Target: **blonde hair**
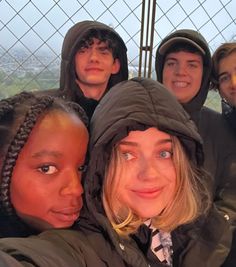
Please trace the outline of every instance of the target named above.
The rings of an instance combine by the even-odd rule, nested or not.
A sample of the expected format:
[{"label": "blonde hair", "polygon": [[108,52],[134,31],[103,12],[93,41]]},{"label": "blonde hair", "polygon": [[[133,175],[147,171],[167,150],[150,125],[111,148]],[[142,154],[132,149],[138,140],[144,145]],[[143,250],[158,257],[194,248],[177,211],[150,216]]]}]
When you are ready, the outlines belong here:
[{"label": "blonde hair", "polygon": [[[173,161],[176,172],[176,188],[173,200],[161,213],[152,219],[152,224],[157,228],[164,231],[169,232],[173,230],[180,225],[190,223],[199,217],[199,215],[206,213],[210,205],[210,195],[207,190],[205,182],[206,178],[204,172],[196,167],[189,159],[186,155],[181,144],[177,137],[172,136],[173,152]],[[118,211],[115,207],[119,201],[116,197],[116,191],[120,182],[118,168],[116,167],[121,165],[121,160],[116,147],[114,147],[111,156],[110,161],[107,167],[103,188],[103,203],[106,214],[111,223],[118,234],[125,236],[135,232],[143,222],[143,219],[136,214],[128,207],[123,204],[118,203],[119,207]]]}]

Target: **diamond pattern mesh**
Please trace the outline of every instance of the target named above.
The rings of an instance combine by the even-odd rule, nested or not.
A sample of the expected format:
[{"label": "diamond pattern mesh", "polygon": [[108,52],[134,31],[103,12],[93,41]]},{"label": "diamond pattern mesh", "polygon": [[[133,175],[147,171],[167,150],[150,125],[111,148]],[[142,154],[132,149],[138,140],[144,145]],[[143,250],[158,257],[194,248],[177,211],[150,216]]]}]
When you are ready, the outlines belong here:
[{"label": "diamond pattern mesh", "polygon": [[[45,1],[39,0],[0,0],[0,95],[0,99],[24,90],[41,90],[58,87],[60,60],[60,51],[65,33],[76,22],[87,19],[101,21],[115,28],[127,44],[129,61],[130,77],[138,75],[139,66],[142,11],[142,0],[136,0],[129,1],[119,0],[49,0]],[[212,52],[223,42],[236,40],[236,0],[158,0],[156,1],[146,1],[144,14],[146,21],[150,18],[154,3],[156,10],[154,28],[153,44],[149,40],[151,31],[147,30],[142,37],[148,45],[153,45],[153,53],[151,60],[151,69],[152,77],[155,78],[154,69],[154,57],[157,46],[162,38],[175,29],[186,28],[196,29],[202,33],[209,43]],[[220,109],[218,94],[213,93],[209,95],[207,104],[216,109]]]}]

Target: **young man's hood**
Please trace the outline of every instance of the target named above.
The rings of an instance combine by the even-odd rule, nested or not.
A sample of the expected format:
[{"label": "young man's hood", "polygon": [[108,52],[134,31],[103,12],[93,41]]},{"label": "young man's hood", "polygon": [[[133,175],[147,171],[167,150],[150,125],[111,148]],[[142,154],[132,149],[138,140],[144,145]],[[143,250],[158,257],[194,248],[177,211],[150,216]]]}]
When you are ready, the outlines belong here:
[{"label": "young man's hood", "polygon": [[83,21],[74,25],[67,33],[64,39],[61,55],[60,85],[60,89],[65,96],[73,100],[78,96],[84,96],[81,90],[78,86],[75,81],[76,77],[75,70],[75,55],[77,51],[79,43],[90,30],[96,29],[105,30],[112,33],[119,43],[119,47],[118,56],[121,64],[120,71],[116,74],[111,75],[108,86],[108,90],[112,86],[121,81],[129,79],[128,78],[127,48],[124,42],[117,32],[110,27],[100,22],[94,21]]},{"label": "young man's hood", "polygon": [[[88,171],[85,178],[85,195],[86,199],[85,204],[89,210],[90,216],[95,216],[97,221],[104,216],[97,215],[103,210],[101,196],[106,164],[108,163],[111,152],[111,148],[122,139],[127,136],[130,131],[135,130],[144,130],[151,127],[155,127],[161,130],[179,137],[179,138],[191,160],[201,165],[203,160],[201,139],[196,129],[195,125],[189,118],[189,116],[175,98],[163,85],[156,81],[150,79],[138,78],[120,83],[113,87],[102,99],[96,109],[91,120],[90,129],[90,144],[89,148],[90,160]],[[99,223],[102,224],[102,219]]]},{"label": "young man's hood", "polygon": [[204,60],[203,75],[201,87],[198,93],[192,100],[187,103],[183,104],[184,109],[191,114],[196,112],[200,110],[204,103],[207,97],[209,87],[211,70],[211,54],[207,42],[203,36],[199,32],[192,30],[187,29],[179,30],[172,33],[163,39],[159,46],[158,46],[156,54],[155,67],[158,82],[162,82],[162,76],[165,58],[166,54],[165,55],[166,50],[162,49],[163,45],[167,45],[169,44],[173,45],[175,43],[186,40],[186,42],[191,43],[201,51],[204,51],[205,53],[203,57]]}]

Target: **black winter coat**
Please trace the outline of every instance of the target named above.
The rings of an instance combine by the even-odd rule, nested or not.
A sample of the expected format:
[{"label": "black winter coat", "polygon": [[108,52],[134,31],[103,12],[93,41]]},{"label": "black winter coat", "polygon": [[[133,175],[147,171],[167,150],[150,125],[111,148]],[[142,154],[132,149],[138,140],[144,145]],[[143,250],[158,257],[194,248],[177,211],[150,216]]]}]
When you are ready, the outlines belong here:
[{"label": "black winter coat", "polygon": [[[227,103],[227,102],[222,99],[222,114],[229,126],[230,130],[232,130],[232,132],[236,140],[236,107],[233,107]],[[222,266],[223,267],[230,267],[236,265],[236,229],[234,229],[233,239],[232,244],[231,250],[225,262]],[[234,192],[231,189],[232,193],[236,194],[236,192]]]},{"label": "black winter coat", "polygon": [[[146,252],[149,241],[147,231],[146,238],[142,238],[136,234],[127,238],[121,237],[116,233],[105,215],[101,199],[103,182],[106,162],[108,161],[112,146],[127,135],[132,130],[138,130],[156,127],[178,137],[191,160],[200,167],[203,162],[202,146],[201,139],[192,121],[176,100],[160,83],[147,79],[133,79],[116,86],[106,94],[96,109],[91,122],[90,163],[85,179],[85,195],[84,208],[79,223],[74,230],[56,230],[44,232],[40,236],[22,239],[0,239],[0,261],[4,262],[3,267],[33,266],[42,267],[124,267],[165,267],[157,260],[153,262],[150,258],[146,257]],[[200,217],[196,222],[179,227],[171,233],[172,237],[174,254],[174,267],[219,267],[228,253],[231,240],[231,235],[228,222],[212,207],[208,215]],[[139,232],[143,230],[141,225]]]}]

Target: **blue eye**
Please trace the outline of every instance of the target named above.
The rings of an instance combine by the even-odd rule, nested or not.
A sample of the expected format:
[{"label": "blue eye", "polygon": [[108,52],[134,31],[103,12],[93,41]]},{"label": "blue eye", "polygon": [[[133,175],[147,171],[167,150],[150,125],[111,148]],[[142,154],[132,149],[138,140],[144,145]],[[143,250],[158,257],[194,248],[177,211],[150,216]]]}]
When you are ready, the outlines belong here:
[{"label": "blue eye", "polygon": [[123,158],[128,161],[133,159],[136,157],[130,152],[123,152],[121,153]]},{"label": "blue eye", "polygon": [[37,168],[38,171],[44,174],[48,175],[56,173],[58,170],[55,166],[47,164],[43,165]]},{"label": "blue eye", "polygon": [[167,159],[172,157],[173,153],[169,151],[162,151],[159,153],[159,157],[162,158]]}]

